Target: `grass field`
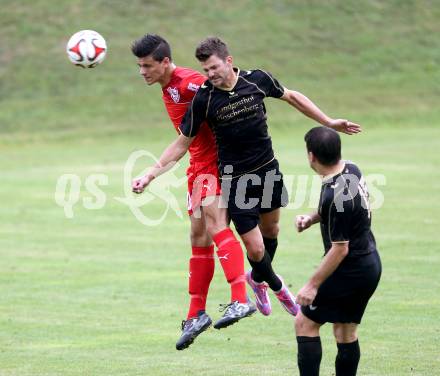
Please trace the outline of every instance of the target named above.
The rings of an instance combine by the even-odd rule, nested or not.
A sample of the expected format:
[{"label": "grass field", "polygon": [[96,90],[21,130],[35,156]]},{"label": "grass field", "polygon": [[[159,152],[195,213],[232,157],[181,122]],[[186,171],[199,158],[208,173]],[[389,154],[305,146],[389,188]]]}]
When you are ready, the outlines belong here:
[{"label": "grass field", "polygon": [[[440,80],[439,3],[435,1],[276,1],[220,1],[209,5],[201,1],[140,1],[62,1],[36,0],[31,3],[0,1],[0,376],[85,375],[296,375],[296,347],[292,320],[277,304],[271,317],[256,316],[223,331],[210,330],[186,351],[176,352],[174,346],[187,305],[188,221],[185,212],[185,188],[172,188],[183,214],[182,219],[170,211],[161,226],[147,227],[139,223],[127,207],[114,197],[124,197],[123,168],[132,151],[143,148],[157,155],[174,138],[156,87],[147,88],[140,78],[128,48],[132,40],[148,31],[164,34],[174,47],[174,59],[178,64],[198,68],[193,56],[194,45],[207,35],[218,34],[230,43],[237,65],[244,68],[262,67],[272,72],[285,86],[303,91],[332,116],[348,117],[363,124],[364,132],[359,136],[343,137],[344,156],[358,163],[366,174],[384,174],[387,184],[380,187],[386,201],[373,215],[373,228],[383,260],[383,278],[360,327],[362,357],[358,374],[363,376],[440,375],[440,278],[440,215],[440,127]],[[293,216],[308,209],[308,200],[302,208],[284,210],[276,268],[297,292],[320,260],[321,242],[317,228],[300,235],[293,230]],[[285,175],[311,174],[305,157],[303,135],[314,124],[283,103],[268,101],[269,123],[277,155]],[[70,173],[78,175],[82,181],[80,199],[94,198],[83,185],[90,174],[107,174],[109,184],[101,187],[107,198],[100,210],[85,209],[81,200],[74,206],[71,220],[55,202],[55,188],[59,176]],[[69,65],[63,47],[71,34],[87,27],[101,32],[109,43],[109,54],[103,65],[89,72]],[[228,302],[228,291],[220,267],[216,268],[207,310],[216,320],[218,304]],[[328,327],[322,333],[324,352],[321,375],[332,375],[336,350]],[[144,215],[159,216],[166,207],[158,199],[143,208]],[[185,161],[175,175],[183,177]]]}]

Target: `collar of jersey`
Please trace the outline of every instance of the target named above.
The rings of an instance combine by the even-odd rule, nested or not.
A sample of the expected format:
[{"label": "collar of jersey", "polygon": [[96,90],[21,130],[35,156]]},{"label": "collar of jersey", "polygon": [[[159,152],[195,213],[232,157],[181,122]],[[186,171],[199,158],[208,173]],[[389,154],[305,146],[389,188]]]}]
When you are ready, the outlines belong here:
[{"label": "collar of jersey", "polygon": [[344,163],[341,169],[337,172],[333,174],[326,175],[322,177],[322,184],[326,184],[333,183],[334,179],[335,178],[340,175],[341,175],[344,170],[346,166],[345,160]]}]

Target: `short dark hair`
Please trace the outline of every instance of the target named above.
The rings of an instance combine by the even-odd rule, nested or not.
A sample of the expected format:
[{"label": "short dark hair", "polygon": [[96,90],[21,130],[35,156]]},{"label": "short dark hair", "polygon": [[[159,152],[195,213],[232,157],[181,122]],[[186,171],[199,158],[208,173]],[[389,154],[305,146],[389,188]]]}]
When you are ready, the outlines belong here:
[{"label": "short dark hair", "polygon": [[160,36],[155,34],[147,34],[142,37],[134,41],[131,46],[131,50],[133,54],[139,58],[143,58],[151,55],[154,60],[160,62],[166,57],[172,60],[171,54],[171,50],[170,46],[166,40]]},{"label": "short dark hair", "polygon": [[212,55],[216,55],[223,60],[230,55],[226,43],[221,40],[220,38],[216,37],[209,37],[204,40],[200,42],[196,49],[195,54],[196,58],[201,62],[208,60]]},{"label": "short dark hair", "polygon": [[339,134],[332,129],[324,126],[319,126],[311,129],[307,132],[304,139],[306,143],[307,151],[312,153],[322,165],[329,166],[337,164],[341,158],[341,140]]}]

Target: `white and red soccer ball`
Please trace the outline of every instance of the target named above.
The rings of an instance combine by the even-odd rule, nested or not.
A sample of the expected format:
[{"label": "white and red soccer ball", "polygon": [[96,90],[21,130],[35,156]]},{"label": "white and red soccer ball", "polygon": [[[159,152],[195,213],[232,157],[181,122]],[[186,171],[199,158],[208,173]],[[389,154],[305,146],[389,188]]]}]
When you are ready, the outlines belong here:
[{"label": "white and red soccer ball", "polygon": [[105,58],[107,50],[106,40],[98,33],[92,30],[81,30],[73,35],[69,40],[66,47],[66,51],[69,59],[73,64],[86,68],[92,68],[101,63],[102,63]]}]

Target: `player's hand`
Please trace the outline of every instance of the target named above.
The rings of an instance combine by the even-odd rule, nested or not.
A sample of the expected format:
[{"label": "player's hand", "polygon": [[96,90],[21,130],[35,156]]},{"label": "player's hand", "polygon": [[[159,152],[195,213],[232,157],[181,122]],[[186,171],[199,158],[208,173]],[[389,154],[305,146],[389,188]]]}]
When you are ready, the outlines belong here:
[{"label": "player's hand", "polygon": [[132,182],[132,190],[133,192],[138,194],[142,193],[145,189],[150,183],[153,179],[154,178],[150,175],[145,175],[145,176],[138,178],[134,179]]},{"label": "player's hand", "polygon": [[309,215],[297,215],[296,218],[295,224],[298,232],[301,232],[307,229],[313,224],[312,221],[312,217]]},{"label": "player's hand", "polygon": [[331,121],[330,122],[327,126],[339,132],[341,132],[350,135],[356,134],[362,131],[362,130],[360,125],[349,121],[350,120],[342,119],[335,119]]},{"label": "player's hand", "polygon": [[301,289],[298,293],[296,297],[296,302],[301,305],[304,306],[311,305],[313,302],[317,294],[317,288],[308,283],[304,286]]}]

